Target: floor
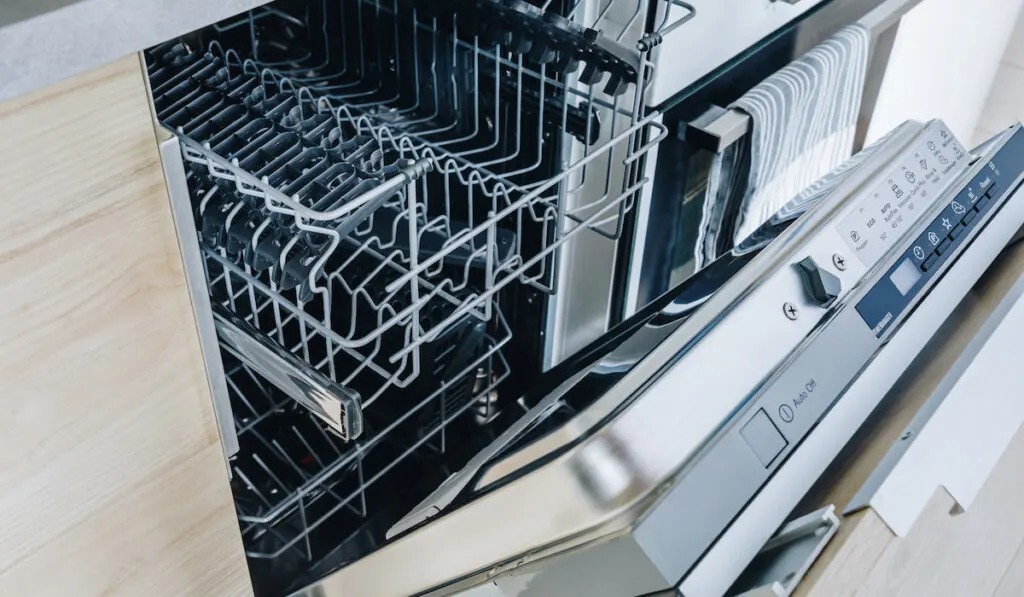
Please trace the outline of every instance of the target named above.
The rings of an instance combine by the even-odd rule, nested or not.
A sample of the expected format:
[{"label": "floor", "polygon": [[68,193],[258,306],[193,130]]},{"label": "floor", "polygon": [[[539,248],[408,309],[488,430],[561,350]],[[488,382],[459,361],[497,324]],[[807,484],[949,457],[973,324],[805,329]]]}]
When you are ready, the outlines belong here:
[{"label": "floor", "polygon": [[1017,121],[1024,121],[1024,11],[1019,20],[1003,57],[992,89],[972,140],[975,146],[993,136],[1001,130]]}]

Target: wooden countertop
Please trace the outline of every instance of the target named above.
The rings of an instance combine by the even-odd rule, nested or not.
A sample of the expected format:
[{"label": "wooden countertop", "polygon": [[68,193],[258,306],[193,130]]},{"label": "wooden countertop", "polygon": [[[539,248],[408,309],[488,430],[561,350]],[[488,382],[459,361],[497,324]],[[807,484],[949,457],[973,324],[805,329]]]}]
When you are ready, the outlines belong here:
[{"label": "wooden countertop", "polygon": [[133,55],[77,78],[0,105],[0,441],[0,595],[217,596],[251,594],[251,590],[151,118],[139,58]]}]

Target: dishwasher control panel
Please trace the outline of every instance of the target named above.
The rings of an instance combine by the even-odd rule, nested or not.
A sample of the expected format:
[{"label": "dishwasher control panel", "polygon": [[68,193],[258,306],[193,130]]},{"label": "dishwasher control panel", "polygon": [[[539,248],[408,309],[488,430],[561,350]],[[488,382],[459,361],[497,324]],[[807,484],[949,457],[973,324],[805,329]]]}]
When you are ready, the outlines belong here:
[{"label": "dishwasher control panel", "polygon": [[857,305],[858,312],[877,337],[882,337],[935,276],[941,268],[972,235],[973,231],[985,220],[984,214],[996,208],[995,200],[1024,173],[1024,129],[1018,129],[1006,143],[930,224]]},{"label": "dishwasher control panel", "polygon": [[910,228],[916,226],[922,217],[935,203],[953,180],[968,169],[969,155],[944,124],[939,123],[913,149],[906,152],[859,202],[849,215],[842,219],[837,228],[852,252],[863,264],[870,267],[890,252]]}]

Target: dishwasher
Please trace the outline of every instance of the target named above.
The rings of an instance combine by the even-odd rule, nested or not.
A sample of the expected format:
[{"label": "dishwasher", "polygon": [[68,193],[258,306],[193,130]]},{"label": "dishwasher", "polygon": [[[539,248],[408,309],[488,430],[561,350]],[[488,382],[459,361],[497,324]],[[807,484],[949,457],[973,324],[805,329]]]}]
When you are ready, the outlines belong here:
[{"label": "dishwasher", "polygon": [[[659,45],[698,15],[692,4],[678,0],[280,0],[151,48],[144,53],[156,119],[175,137],[162,147],[250,571],[257,595],[359,596],[446,595],[489,585],[508,595],[638,596],[678,590],[689,597],[722,595],[928,340],[913,324],[942,321],[1024,220],[1024,199],[1014,198],[1024,167],[1024,133],[1017,126],[970,153],[939,122],[908,123],[865,152],[818,204],[760,232],[627,317],[616,315],[624,267],[618,248],[631,234],[631,214],[651,181],[652,152],[675,132],[647,102]],[[866,404],[863,416],[845,415],[837,446],[818,450],[814,431],[839,402]],[[927,255],[915,240],[948,205],[961,227]],[[798,466],[803,472],[771,514],[747,520],[772,483]],[[895,208],[879,198],[891,185],[893,163],[921,172]],[[866,248],[874,220],[859,219],[879,209],[892,230]],[[777,401],[796,386],[802,411]],[[872,390],[857,387],[875,371]]]},{"label": "dishwasher", "polygon": [[[180,140],[205,279],[223,353],[222,364],[232,419],[238,447],[229,464],[239,519],[257,594],[279,595],[382,546],[388,528],[510,426],[527,407],[518,400],[542,373],[549,298],[559,293],[559,252],[574,237],[588,235],[613,247],[626,213],[645,181],[637,164],[666,131],[641,115],[639,99],[651,67],[644,48],[658,44],[661,33],[646,34],[648,1],[580,2],[365,0],[280,1],[150,49],[145,53],[156,116]],[[658,30],[672,30],[693,14],[680,1]],[[603,34],[584,24],[605,23]]]}]

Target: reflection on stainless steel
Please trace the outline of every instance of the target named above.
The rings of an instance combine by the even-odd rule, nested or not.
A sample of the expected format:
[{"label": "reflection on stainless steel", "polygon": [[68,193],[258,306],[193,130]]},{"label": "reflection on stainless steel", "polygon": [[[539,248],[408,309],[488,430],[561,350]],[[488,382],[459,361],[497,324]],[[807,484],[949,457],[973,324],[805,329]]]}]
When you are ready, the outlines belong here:
[{"label": "reflection on stainless steel", "polygon": [[566,381],[557,389],[519,418],[495,440],[485,448],[477,453],[461,470],[451,475],[432,493],[408,514],[389,529],[387,537],[392,538],[437,515],[451,504],[473,481],[480,470],[516,439],[526,433],[534,426],[559,409],[559,397],[571,388],[575,382],[584,376],[585,371],[578,373]]},{"label": "reflection on stainless steel", "polygon": [[[627,220],[623,215],[632,208],[636,195],[634,191],[614,213],[609,212],[595,221],[594,234],[577,236],[566,243],[559,260],[553,286],[559,290],[548,299],[547,329],[544,336],[545,346],[544,369],[552,367],[579,351],[606,332],[618,307],[614,306],[618,243],[607,241],[622,238]],[[634,153],[638,139],[609,149],[609,158],[588,167],[588,177],[568,188],[560,200],[568,216],[564,225],[590,217],[601,204],[608,196],[609,185],[613,189],[630,187],[637,192],[649,181],[634,172],[629,154]],[[645,33],[649,0],[632,0],[607,3],[591,0],[578,3],[577,12],[584,22],[598,22],[605,35],[619,40],[639,40]],[[612,96],[596,88],[594,99],[614,105],[617,112],[634,115],[627,118],[614,114],[603,122],[613,136],[629,130],[631,121],[640,116],[644,85],[639,85],[631,95]],[[590,148],[579,144],[570,144],[562,149],[562,159],[569,163],[576,163],[585,158]],[[571,76],[567,83],[582,90],[582,82]]]},{"label": "reflection on stainless steel", "polygon": [[[584,367],[555,391],[542,398],[540,404],[548,405],[578,401],[585,396],[599,397],[602,391],[610,390],[641,363],[744,266],[754,257],[753,253],[743,256],[725,256],[689,279],[666,298],[671,298],[671,302],[661,301],[622,325],[634,327],[595,346],[601,352],[587,364],[577,364],[581,360],[588,357],[587,351],[569,363],[569,369]],[[607,408],[582,411],[562,431],[546,435],[517,452],[508,454],[506,458],[492,462],[480,476],[475,488],[482,489],[582,436],[611,411]],[[645,323],[637,327],[638,320]],[[609,403],[610,408],[617,406]]]},{"label": "reflection on stainless steel", "polygon": [[624,505],[637,496],[630,493],[631,489],[640,489],[637,477],[639,470],[630,460],[629,450],[617,443],[614,437],[608,438],[599,438],[583,447],[571,457],[569,465],[578,479],[585,493],[594,504],[603,509]]},{"label": "reflection on stainless steel", "polygon": [[[541,397],[516,423],[475,457],[468,465],[455,474],[389,531],[389,538],[401,533],[442,512],[476,479],[486,465],[487,469],[476,484],[477,489],[482,488],[514,472],[526,463],[533,462],[554,449],[557,436],[550,435],[530,444],[506,460],[494,461],[518,438],[526,434],[566,403],[572,394],[597,393],[599,387],[608,388],[635,366],[674,331],[753,256],[749,255],[741,258],[723,258],[688,281],[670,295],[610,332],[609,336],[597,342],[560,367],[548,373],[540,385],[557,383],[557,387]],[[577,420],[570,424],[575,429]]]},{"label": "reflection on stainless steel", "polygon": [[230,314],[218,309],[215,313],[218,333],[223,342],[224,348],[325,422],[344,440],[355,439],[361,435],[363,427],[362,413],[359,394],[351,389],[340,386],[314,370],[310,369],[279,345]]}]

